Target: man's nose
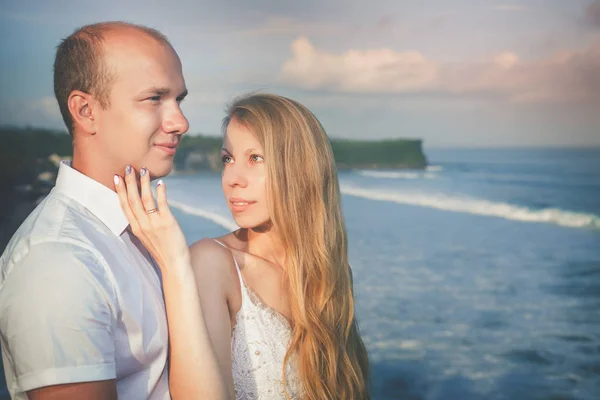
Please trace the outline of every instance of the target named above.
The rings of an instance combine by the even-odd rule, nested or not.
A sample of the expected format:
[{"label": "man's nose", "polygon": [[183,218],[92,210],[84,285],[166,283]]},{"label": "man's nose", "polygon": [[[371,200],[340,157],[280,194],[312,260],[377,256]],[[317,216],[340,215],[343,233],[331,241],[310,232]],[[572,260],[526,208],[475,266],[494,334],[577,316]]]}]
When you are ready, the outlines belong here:
[{"label": "man's nose", "polygon": [[166,133],[177,134],[181,135],[187,132],[189,128],[189,123],[187,119],[183,114],[179,105],[176,105],[174,109],[170,111],[163,122],[163,129]]}]

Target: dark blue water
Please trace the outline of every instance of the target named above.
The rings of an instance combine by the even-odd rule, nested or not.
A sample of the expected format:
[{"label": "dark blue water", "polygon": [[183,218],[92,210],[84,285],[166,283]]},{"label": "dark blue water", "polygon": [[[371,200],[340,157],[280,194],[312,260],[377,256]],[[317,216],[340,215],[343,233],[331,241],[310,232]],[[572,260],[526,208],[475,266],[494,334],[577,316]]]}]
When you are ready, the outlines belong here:
[{"label": "dark blue water", "polygon": [[[375,399],[600,399],[600,149],[533,149],[479,150],[427,150],[431,166],[425,171],[348,171],[340,173],[344,210],[350,242],[350,259],[354,273],[359,321],[370,355],[373,370],[371,391]],[[224,203],[218,175],[202,174],[173,176],[166,179],[171,204],[190,242],[209,236],[218,236],[235,227]]]},{"label": "dark blue water", "polygon": [[[358,314],[373,366],[372,392],[374,399],[600,399],[600,150],[539,150],[440,150],[427,152],[431,165],[427,171],[351,171],[340,173],[344,210],[350,242],[350,257],[355,277]],[[222,198],[218,175],[172,176],[166,181],[170,196],[190,242],[205,236],[215,236],[235,227]]]}]

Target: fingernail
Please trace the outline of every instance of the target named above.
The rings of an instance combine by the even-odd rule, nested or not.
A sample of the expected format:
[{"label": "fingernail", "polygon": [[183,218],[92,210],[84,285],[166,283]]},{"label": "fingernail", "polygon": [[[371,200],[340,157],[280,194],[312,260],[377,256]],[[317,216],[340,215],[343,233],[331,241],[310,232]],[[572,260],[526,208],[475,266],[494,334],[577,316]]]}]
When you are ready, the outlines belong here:
[{"label": "fingernail", "polygon": [[145,176],[147,171],[146,168],[142,168],[140,171],[140,174],[142,177]]},{"label": "fingernail", "polygon": [[129,175],[131,173],[131,169],[132,169],[130,165],[127,165],[126,168],[126,175]]},{"label": "fingernail", "polygon": [[162,179],[157,182],[157,186],[159,186],[163,185],[163,180]]},{"label": "fingernail", "polygon": [[120,181],[120,179],[118,175],[114,175],[114,179],[113,177],[114,183],[116,185],[118,185]]}]

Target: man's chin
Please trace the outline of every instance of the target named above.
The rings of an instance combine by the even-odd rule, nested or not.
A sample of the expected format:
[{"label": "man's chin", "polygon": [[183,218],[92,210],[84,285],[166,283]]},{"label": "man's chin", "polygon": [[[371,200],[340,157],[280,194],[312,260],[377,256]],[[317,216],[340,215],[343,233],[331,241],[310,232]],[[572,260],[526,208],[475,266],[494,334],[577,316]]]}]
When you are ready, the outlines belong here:
[{"label": "man's chin", "polygon": [[162,178],[168,176],[172,171],[172,165],[167,166],[169,167],[160,167],[148,168],[148,169],[150,173],[151,180],[154,180]]}]

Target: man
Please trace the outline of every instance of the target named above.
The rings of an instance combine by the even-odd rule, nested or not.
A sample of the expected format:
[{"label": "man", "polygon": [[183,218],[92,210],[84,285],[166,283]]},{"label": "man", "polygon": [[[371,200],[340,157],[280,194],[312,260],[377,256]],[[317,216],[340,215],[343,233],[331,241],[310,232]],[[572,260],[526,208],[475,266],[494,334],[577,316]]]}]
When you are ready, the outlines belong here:
[{"label": "man", "polygon": [[180,103],[187,93],[178,56],[165,37],[157,31],[145,27],[117,22],[108,22],[81,27],[58,46],[54,68],[55,93],[64,121],[73,137],[74,149],[72,164],[61,163],[54,189],[20,227],[0,259],[0,335],[7,386],[13,399],[169,399],[167,359],[168,332],[159,271],[149,254],[131,232],[114,190],[113,175],[125,175],[126,167],[138,172],[144,166],[153,178],[169,174],[179,139],[188,129],[188,122],[181,112]]}]

